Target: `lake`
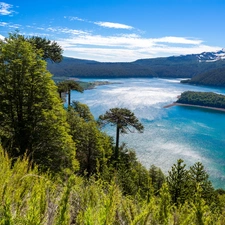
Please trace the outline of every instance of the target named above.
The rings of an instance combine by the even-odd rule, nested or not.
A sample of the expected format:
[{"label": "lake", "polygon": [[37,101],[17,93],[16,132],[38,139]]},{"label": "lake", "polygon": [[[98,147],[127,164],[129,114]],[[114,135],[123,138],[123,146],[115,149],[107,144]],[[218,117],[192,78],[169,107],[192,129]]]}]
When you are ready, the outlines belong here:
[{"label": "lake", "polygon": [[[225,113],[217,111],[192,107],[176,106],[168,108],[163,108],[164,106],[176,101],[178,95],[187,90],[198,91],[207,91],[225,94],[225,88],[217,88],[198,86],[193,86],[185,84],[181,84],[179,79],[139,78],[128,78],[124,79],[104,79],[114,83],[109,85],[99,86],[94,89],[85,91],[83,94],[72,91],[71,99],[87,104],[96,119],[100,115],[105,113],[108,109],[116,107],[125,107],[133,111],[145,127],[144,133],[131,133],[121,136],[121,142],[127,143],[127,146],[135,150],[139,160],[148,168],[153,164],[161,168],[166,175],[173,164],[179,159],[183,159],[188,168],[198,161],[202,162],[206,169],[215,188],[225,188]],[[115,137],[115,127],[109,126],[104,129],[110,135]],[[99,79],[80,79],[83,81],[91,81]]]}]

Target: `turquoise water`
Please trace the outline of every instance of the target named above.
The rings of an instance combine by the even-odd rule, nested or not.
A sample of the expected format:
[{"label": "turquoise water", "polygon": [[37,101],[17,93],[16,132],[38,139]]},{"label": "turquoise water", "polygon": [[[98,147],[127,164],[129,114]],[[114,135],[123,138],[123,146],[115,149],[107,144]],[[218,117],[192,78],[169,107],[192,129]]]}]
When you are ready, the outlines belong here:
[{"label": "turquoise water", "polygon": [[[135,149],[138,159],[148,168],[153,164],[160,167],[166,175],[173,164],[180,158],[184,160],[188,167],[199,161],[203,163],[206,169],[209,174],[215,188],[225,188],[225,113],[211,110],[190,107],[176,106],[168,108],[162,108],[166,105],[176,101],[178,95],[187,90],[200,91],[211,91],[225,94],[225,88],[214,88],[181,84],[179,83],[179,79],[166,79],[151,78],[147,79],[112,79],[107,81],[116,82],[115,84],[100,86],[95,89],[86,91],[82,94],[76,92],[72,92],[72,99],[87,104],[96,118],[110,108],[119,107],[126,107],[133,111],[145,127],[144,134],[135,133],[123,135],[121,141],[127,143],[128,147]],[[109,135],[114,136],[115,132],[114,127],[107,127],[105,130]],[[90,81],[90,79],[83,79],[83,81]]]}]

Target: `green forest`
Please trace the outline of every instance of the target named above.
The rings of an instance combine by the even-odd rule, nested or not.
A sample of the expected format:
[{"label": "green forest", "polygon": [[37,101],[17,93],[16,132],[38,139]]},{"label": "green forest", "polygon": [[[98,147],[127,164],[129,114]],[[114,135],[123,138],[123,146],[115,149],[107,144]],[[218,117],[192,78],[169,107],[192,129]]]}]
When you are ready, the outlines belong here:
[{"label": "green forest", "polygon": [[118,78],[141,77],[152,77],[187,78],[191,78],[203,73],[225,67],[225,61],[221,60],[213,62],[199,62],[195,55],[189,55],[185,56],[174,57],[176,56],[158,58],[146,59],[140,59],[133,62],[115,63],[97,62],[99,61],[76,59],[75,58],[63,57],[62,63],[58,64],[52,63],[48,60],[47,68],[56,78],[63,77],[102,78]]},{"label": "green forest", "polygon": [[[120,143],[120,135],[132,132],[144,132],[144,128],[133,112],[126,108],[112,108],[95,120],[87,105],[70,99],[70,91],[75,90],[83,93],[83,88],[75,81],[62,81],[56,84],[52,79],[52,75],[47,69],[47,61],[51,60],[54,65],[61,62],[62,50],[58,44],[43,38],[35,37],[25,37],[17,33],[13,33],[0,42],[0,178],[0,225],[68,225],[72,224],[91,225],[142,225],[146,224],[163,225],[188,225],[225,224],[225,191],[221,189],[215,190],[203,165],[199,162],[194,163],[191,167],[187,167],[183,159],[178,159],[165,175],[160,168],[153,165],[146,169],[138,160],[134,150],[130,149],[128,144]],[[110,123],[115,129],[115,137],[108,136],[101,128]],[[68,107],[64,108],[63,104],[62,93],[67,93],[68,99]]]},{"label": "green forest", "polygon": [[194,105],[205,106],[212,107],[221,108],[225,109],[225,96],[221,94],[217,94],[212,92],[203,92],[185,91],[187,92],[183,92],[179,98],[178,97],[177,103],[189,104]]},{"label": "green forest", "polygon": [[225,67],[221,67],[223,68],[219,68],[208,71],[204,73],[201,73],[195,76],[188,80],[181,80],[181,83],[195,84],[200,85],[217,86],[224,87],[225,85]]}]

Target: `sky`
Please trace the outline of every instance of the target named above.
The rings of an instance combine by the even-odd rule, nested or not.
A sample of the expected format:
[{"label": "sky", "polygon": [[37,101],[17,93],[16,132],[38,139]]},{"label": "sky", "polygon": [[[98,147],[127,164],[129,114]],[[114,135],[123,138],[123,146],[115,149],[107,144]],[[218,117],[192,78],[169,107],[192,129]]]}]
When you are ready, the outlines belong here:
[{"label": "sky", "polygon": [[8,37],[9,33],[18,30],[20,34],[27,36],[40,36],[56,42],[62,47],[64,56],[83,59],[95,60],[103,62],[131,62],[138,59],[174,56],[207,52],[215,52],[225,48],[225,27],[224,23],[225,7],[225,0],[53,0],[38,0],[34,1],[28,0],[0,0],[0,38]]}]

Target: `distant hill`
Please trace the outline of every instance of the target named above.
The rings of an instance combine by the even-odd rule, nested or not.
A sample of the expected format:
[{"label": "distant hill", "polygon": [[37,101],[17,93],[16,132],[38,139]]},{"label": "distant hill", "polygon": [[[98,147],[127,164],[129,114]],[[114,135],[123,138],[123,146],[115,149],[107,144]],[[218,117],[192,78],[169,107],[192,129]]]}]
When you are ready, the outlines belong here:
[{"label": "distant hill", "polygon": [[49,62],[48,64],[48,68],[51,73],[55,76],[60,77],[60,76],[71,77],[139,77],[137,76],[144,77],[150,77],[157,76],[157,75],[150,67],[146,66],[144,66],[132,63],[103,63],[95,61],[84,60],[65,57],[64,57],[62,62],[58,64],[56,64]]},{"label": "distant hill", "polygon": [[86,60],[64,57],[62,62],[58,64],[54,64],[48,61],[48,70],[56,77],[94,77],[98,78],[123,77],[158,77],[191,78],[195,76],[206,72],[212,70],[220,68],[225,67],[225,50],[221,50],[221,51],[213,53],[214,52],[177,56],[165,57],[161,58],[141,59],[128,63],[106,63],[90,60]]},{"label": "distant hill", "polygon": [[221,68],[220,68],[208,71],[209,72],[202,73],[194,77],[189,80],[182,81],[182,83],[187,83],[192,84],[203,85],[218,86],[225,87],[225,67]]}]

